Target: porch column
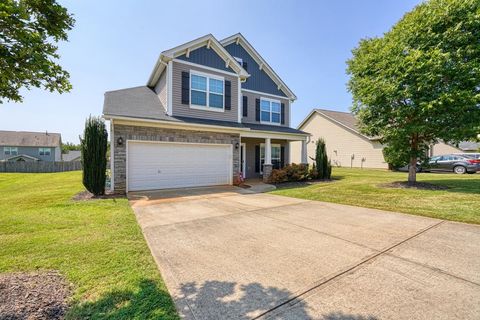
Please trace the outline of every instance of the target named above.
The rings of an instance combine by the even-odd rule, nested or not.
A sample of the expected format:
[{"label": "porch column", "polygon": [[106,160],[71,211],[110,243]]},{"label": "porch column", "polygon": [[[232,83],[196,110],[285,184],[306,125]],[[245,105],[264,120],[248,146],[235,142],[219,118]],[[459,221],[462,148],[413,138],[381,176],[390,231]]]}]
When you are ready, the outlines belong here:
[{"label": "porch column", "polygon": [[266,137],[265,142],[265,153],[263,169],[263,180],[264,182],[268,182],[270,176],[272,171],[271,152],[271,139]]},{"label": "porch column", "polygon": [[271,140],[270,138],[266,138],[265,141],[265,159],[264,164],[267,164],[271,165],[272,164],[271,159]]},{"label": "porch column", "polygon": [[301,162],[302,164],[306,164],[308,163],[307,150],[307,144],[306,140],[302,140],[301,151]]}]

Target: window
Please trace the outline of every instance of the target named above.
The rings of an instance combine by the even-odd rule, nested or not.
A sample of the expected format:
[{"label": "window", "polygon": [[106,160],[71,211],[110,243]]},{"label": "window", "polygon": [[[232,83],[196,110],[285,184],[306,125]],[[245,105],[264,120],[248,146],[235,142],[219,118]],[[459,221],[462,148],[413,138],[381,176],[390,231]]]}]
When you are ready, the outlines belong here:
[{"label": "window", "polygon": [[18,155],[18,148],[16,147],[4,147],[4,154],[7,155],[13,156]]},{"label": "window", "polygon": [[280,124],[281,120],[281,105],[279,101],[267,99],[262,98],[260,102],[260,109],[261,113],[260,118],[261,122],[265,122],[269,123]]},{"label": "window", "polygon": [[39,148],[39,155],[42,156],[50,156],[51,154],[51,148]]},{"label": "window", "polygon": [[190,77],[191,81],[191,88],[190,92],[191,98],[191,107],[198,107],[216,111],[223,111],[224,107],[224,80],[223,78],[207,75],[194,73],[192,72]]},{"label": "window", "polygon": [[[278,144],[271,144],[271,158],[273,169],[280,169],[281,167],[281,146]],[[265,145],[261,143],[260,148],[260,173],[263,173],[263,166],[265,162]]]}]

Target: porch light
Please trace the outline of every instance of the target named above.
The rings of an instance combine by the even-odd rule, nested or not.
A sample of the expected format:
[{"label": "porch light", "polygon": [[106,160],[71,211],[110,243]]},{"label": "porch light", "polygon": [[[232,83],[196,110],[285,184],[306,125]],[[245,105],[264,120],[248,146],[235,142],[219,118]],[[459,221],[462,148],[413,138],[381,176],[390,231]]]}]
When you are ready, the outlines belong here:
[{"label": "porch light", "polygon": [[121,138],[120,136],[117,140],[117,145],[122,146],[124,141],[123,140],[122,136]]},{"label": "porch light", "polygon": [[238,149],[239,148],[239,144],[238,141],[235,145],[235,149]]}]

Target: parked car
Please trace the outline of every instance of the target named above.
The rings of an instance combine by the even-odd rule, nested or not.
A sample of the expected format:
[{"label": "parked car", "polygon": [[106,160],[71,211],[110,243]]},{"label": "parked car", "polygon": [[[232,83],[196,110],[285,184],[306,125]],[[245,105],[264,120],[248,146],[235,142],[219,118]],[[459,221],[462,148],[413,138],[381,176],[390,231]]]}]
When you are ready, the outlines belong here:
[{"label": "parked car", "polygon": [[480,159],[480,153],[454,153],[454,155],[458,155],[470,158],[479,159]]},{"label": "parked car", "polygon": [[421,169],[424,171],[440,171],[453,172],[457,174],[463,174],[468,173],[473,174],[480,170],[480,159],[474,159],[476,158],[455,154],[449,154],[445,155],[435,156],[429,159],[428,163]]}]

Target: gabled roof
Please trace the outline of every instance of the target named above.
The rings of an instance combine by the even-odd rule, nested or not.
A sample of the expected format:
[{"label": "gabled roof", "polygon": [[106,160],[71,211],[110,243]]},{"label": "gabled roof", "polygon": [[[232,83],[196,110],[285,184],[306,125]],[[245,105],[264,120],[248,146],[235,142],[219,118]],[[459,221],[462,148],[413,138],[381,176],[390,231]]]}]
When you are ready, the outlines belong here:
[{"label": "gabled roof", "polygon": [[165,68],[166,63],[184,54],[188,54],[194,50],[204,46],[213,50],[225,61],[227,66],[231,67],[239,76],[241,79],[245,79],[249,77],[248,73],[236,60],[222,45],[211,33],[191,41],[168,50],[162,52],[160,55],[147,83],[147,86],[153,87]]},{"label": "gabled roof", "polygon": [[278,75],[254,48],[245,38],[240,32],[236,34],[231,36],[220,41],[220,42],[224,47],[234,42],[242,46],[265,72],[277,85],[279,89],[283,91],[287,95],[290,100],[296,100],[297,98],[293,92],[289,88]]},{"label": "gabled roof", "polygon": [[19,160],[20,159],[28,159],[34,161],[39,161],[40,159],[29,155],[23,154],[19,154],[21,155],[15,155],[8,158],[4,159],[4,161],[16,161],[15,159]]},{"label": "gabled roof", "polygon": [[0,131],[0,146],[10,146],[14,147],[18,146],[33,147],[55,147],[60,146],[61,142],[61,136],[59,133],[39,132],[10,131]]},{"label": "gabled roof", "polygon": [[62,160],[65,161],[73,161],[81,158],[81,151],[77,150],[71,150],[64,154],[62,154]]},{"label": "gabled roof", "polygon": [[468,141],[464,142],[460,142],[458,146],[458,148],[462,150],[463,151],[479,151],[480,149],[480,142],[473,142]]},{"label": "gabled roof", "polygon": [[313,109],[307,117],[299,124],[298,129],[302,129],[305,123],[310,119],[312,115],[316,113],[345,128],[369,140],[378,140],[378,137],[370,137],[365,135],[360,132],[358,125],[358,121],[352,113],[322,109]]}]

